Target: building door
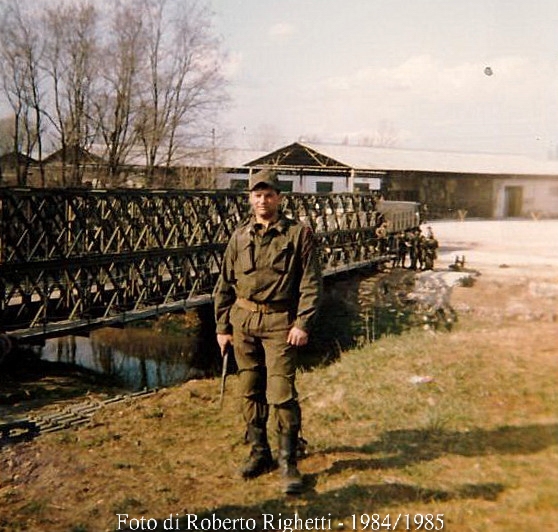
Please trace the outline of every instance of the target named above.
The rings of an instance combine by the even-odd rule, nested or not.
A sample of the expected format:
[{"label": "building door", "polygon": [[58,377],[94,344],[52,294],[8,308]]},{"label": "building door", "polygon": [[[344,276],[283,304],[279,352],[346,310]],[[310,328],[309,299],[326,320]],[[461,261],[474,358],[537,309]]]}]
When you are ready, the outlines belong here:
[{"label": "building door", "polygon": [[504,217],[516,217],[521,216],[522,211],[523,195],[523,187],[517,186],[506,186],[505,189],[505,204]]}]

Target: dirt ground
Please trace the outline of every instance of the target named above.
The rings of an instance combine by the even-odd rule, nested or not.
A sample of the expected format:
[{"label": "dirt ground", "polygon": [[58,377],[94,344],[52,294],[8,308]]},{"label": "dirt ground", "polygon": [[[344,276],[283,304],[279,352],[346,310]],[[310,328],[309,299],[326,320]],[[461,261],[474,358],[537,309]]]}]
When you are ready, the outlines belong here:
[{"label": "dirt ground", "polygon": [[442,221],[428,223],[432,228],[440,243],[439,256],[436,264],[437,268],[447,267],[454,262],[456,257],[465,257],[467,266],[479,270],[485,275],[494,275],[498,277],[512,277],[524,279],[557,280],[558,272],[558,220],[517,220],[467,220],[462,222]]},{"label": "dirt ground", "polygon": [[[442,221],[429,223],[440,243],[436,269],[450,269],[457,259],[465,259],[465,268],[478,272],[476,290],[464,290],[454,293],[452,303],[458,313],[466,312],[475,306],[477,312],[484,312],[489,318],[512,317],[525,321],[538,320],[556,322],[558,318],[558,220],[502,220],[494,221],[470,220],[461,222]],[[534,339],[525,336],[522,341],[529,345]]]}]

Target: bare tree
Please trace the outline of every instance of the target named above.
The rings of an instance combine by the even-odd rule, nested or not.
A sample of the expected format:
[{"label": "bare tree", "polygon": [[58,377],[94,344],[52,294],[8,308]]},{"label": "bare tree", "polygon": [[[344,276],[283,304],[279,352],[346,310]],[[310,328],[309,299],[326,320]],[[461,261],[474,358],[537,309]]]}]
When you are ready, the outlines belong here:
[{"label": "bare tree", "polygon": [[142,11],[133,4],[118,2],[115,6],[110,23],[111,30],[101,51],[101,55],[104,59],[101,64],[102,79],[94,99],[95,117],[99,134],[104,142],[109,176],[113,182],[137,140],[137,131],[134,127],[138,109],[139,97],[138,87],[142,64],[141,60],[146,43]]},{"label": "bare tree", "polygon": [[175,37],[172,48],[172,62],[175,75],[173,84],[169,125],[169,136],[166,149],[166,168],[177,158],[178,146],[186,145],[206,144],[211,133],[211,143],[215,145],[215,127],[209,127],[214,113],[226,102],[225,81],[221,71],[221,58],[218,40],[212,36],[209,12],[206,7],[192,1],[190,9],[184,10],[180,18],[176,19]]},{"label": "bare tree", "polygon": [[32,0],[0,0],[4,22],[0,38],[1,80],[14,112],[14,148],[21,151],[24,141],[39,143],[27,146],[27,154],[36,149],[42,153],[43,138],[48,133],[60,155],[62,185],[76,185],[82,182],[84,153],[96,142],[103,142],[110,176],[116,177],[135,149],[143,154],[147,177],[153,179],[157,167],[174,174],[172,166],[189,153],[214,139],[216,113],[226,101],[226,84],[223,76],[220,43],[212,34],[211,17],[206,0],[115,0],[110,9],[96,8],[91,0],[57,0],[31,10],[20,10],[18,6],[31,6]]},{"label": "bare tree", "polygon": [[[1,3],[2,13],[2,26],[3,30],[0,34],[0,42],[3,88],[14,114],[13,133],[13,150],[15,154],[24,153],[30,157],[36,149],[40,165],[41,180],[44,186],[44,170],[42,164],[42,116],[42,85],[40,63],[42,56],[42,42],[36,30],[38,21],[26,8],[25,4],[15,0],[7,0]],[[21,168],[18,164],[16,171],[18,184],[25,185],[27,181],[28,167]]]},{"label": "bare tree", "polygon": [[162,163],[167,171],[178,156],[178,147],[196,143],[195,130],[206,130],[208,139],[212,129],[209,125],[211,115],[225,102],[224,79],[221,73],[219,42],[212,37],[209,11],[197,2],[188,0],[180,5],[179,10],[164,0],[144,0],[148,40],[148,83],[143,91],[137,130],[144,148],[148,179],[153,179],[155,166]]},{"label": "bare tree", "polygon": [[251,147],[256,150],[269,151],[277,148],[280,144],[282,137],[280,130],[276,125],[268,123],[261,123],[256,129],[250,142]]},{"label": "bare tree", "polygon": [[300,135],[297,142],[306,143],[317,143],[315,144],[323,143],[323,139],[322,138],[319,134],[313,133],[306,133],[308,134]]},{"label": "bare tree", "polygon": [[385,120],[382,120],[372,135],[364,135],[359,141],[360,146],[382,147],[393,147],[397,145],[399,141],[399,133],[392,123]]},{"label": "bare tree", "polygon": [[[97,57],[98,41],[97,26],[98,14],[93,4],[88,1],[84,3],[50,5],[45,11],[45,37],[48,43],[46,50],[45,65],[52,82],[54,103],[54,112],[49,115],[56,131],[61,148],[62,178],[62,185],[76,185],[81,182],[82,172],[81,163],[83,151],[89,148],[94,138],[95,133],[92,129],[92,95]],[[70,175],[66,174],[69,166]]]}]

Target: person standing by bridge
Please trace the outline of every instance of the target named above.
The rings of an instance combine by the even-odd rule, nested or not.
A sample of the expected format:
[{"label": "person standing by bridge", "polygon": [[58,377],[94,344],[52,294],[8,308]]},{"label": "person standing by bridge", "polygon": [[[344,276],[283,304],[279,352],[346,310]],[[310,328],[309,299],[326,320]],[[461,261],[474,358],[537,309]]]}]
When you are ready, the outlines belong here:
[{"label": "person standing by bridge", "polygon": [[438,240],[435,237],[432,229],[429,225],[427,228],[427,232],[422,241],[422,252],[424,256],[423,265],[423,270],[432,270],[434,267],[434,263],[437,256],[437,250],[439,246]]},{"label": "person standing by bridge", "polygon": [[281,197],[277,175],[269,170],[261,170],[250,177],[249,184],[252,215],[235,230],[225,251],[220,275],[213,293],[215,310],[217,339],[222,354],[233,345],[239,373],[243,417],[247,427],[247,435],[251,448],[250,456],[241,472],[244,479],[254,478],[272,470],[275,466],[267,436],[267,423],[271,407],[279,444],[278,459],[283,481],[283,491],[288,494],[300,493],[304,484],[297,466],[298,437],[301,425],[301,414],[295,383],[298,348],[307,344],[310,332],[315,320],[322,291],[321,269],[311,228],[284,216],[280,209]]}]

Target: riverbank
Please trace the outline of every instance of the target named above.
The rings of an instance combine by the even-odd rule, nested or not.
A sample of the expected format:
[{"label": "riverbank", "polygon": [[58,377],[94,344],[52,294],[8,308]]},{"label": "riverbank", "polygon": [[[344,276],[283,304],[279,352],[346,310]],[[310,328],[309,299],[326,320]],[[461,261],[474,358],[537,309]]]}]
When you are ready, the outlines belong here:
[{"label": "riverbank", "polygon": [[[275,523],[266,529],[280,529],[277,519],[298,515],[315,523],[322,518],[334,529],[352,530],[352,523],[374,513],[391,519],[392,528],[397,517],[426,522],[428,514],[441,518],[447,531],[552,529],[558,519],[558,425],[556,379],[558,375],[556,304],[558,264],[553,262],[554,249],[522,252],[534,239],[501,248],[500,235],[491,222],[431,223],[441,246],[437,268],[445,271],[457,255],[465,254],[467,267],[480,273],[472,286],[455,286],[451,298],[459,319],[449,333],[417,328],[342,354],[337,362],[300,374],[299,387],[304,415],[304,436],[309,440],[309,456],[300,463],[307,489],[301,498],[286,499],[281,495],[276,471],[250,482],[239,481],[237,470],[247,454],[236,396],[236,377],[229,377],[223,409],[218,410],[219,379],[192,381],[145,398],[116,403],[97,412],[89,425],[39,437],[33,441],[0,448],[0,530],[95,531],[118,529],[119,517],[154,519],[163,531],[166,518],[174,530],[186,530],[190,513],[199,518],[242,519],[263,529],[263,514],[274,517]],[[532,234],[524,228],[512,235]]]}]

